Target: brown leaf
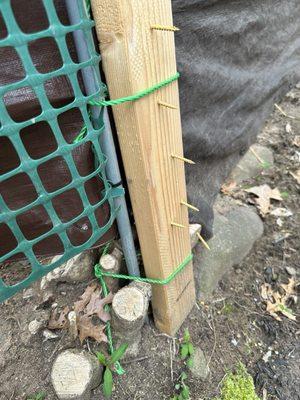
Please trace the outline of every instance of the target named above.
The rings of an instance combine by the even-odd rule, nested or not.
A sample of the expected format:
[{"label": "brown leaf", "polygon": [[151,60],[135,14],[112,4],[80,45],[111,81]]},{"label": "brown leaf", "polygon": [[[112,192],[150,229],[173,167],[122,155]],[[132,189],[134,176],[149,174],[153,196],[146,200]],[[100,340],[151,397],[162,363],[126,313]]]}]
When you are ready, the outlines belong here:
[{"label": "brown leaf", "polygon": [[95,283],[93,283],[87,287],[85,291],[81,296],[81,299],[74,303],[74,311],[79,315],[82,311],[83,313],[84,309],[89,302],[93,293],[96,289],[97,288],[97,284]]},{"label": "brown leaf", "polygon": [[296,316],[292,314],[294,313],[288,308],[287,304],[290,298],[293,298],[295,291],[296,282],[292,277],[287,285],[281,284],[281,286],[285,292],[284,296],[277,291],[273,291],[273,290],[270,284],[264,283],[261,287],[261,296],[266,303],[266,311],[274,318],[279,321],[283,321],[278,314],[279,313],[296,322]]},{"label": "brown leaf", "polygon": [[254,200],[257,204],[262,216],[263,216],[269,212],[270,207],[271,199],[274,199],[279,201],[283,200],[279,191],[277,188],[273,189],[269,186],[269,185],[265,184],[263,185],[254,187],[244,190],[247,192],[253,194],[258,197]]},{"label": "brown leaf", "polygon": [[94,325],[92,321],[92,317],[86,316],[88,315],[84,315],[79,317],[78,323],[79,335],[80,342],[83,343],[84,340],[89,337],[94,339],[98,342],[107,342],[107,338],[104,332],[105,328],[105,325]]},{"label": "brown leaf", "polygon": [[299,169],[295,172],[290,172],[290,175],[294,177],[293,178],[298,182],[296,183],[300,184],[300,169]]},{"label": "brown leaf", "polygon": [[113,294],[110,293],[109,295],[104,298],[100,298],[101,291],[102,290],[98,289],[93,293],[92,292],[91,298],[89,303],[86,307],[86,315],[89,316],[96,315],[104,322],[106,322],[110,320],[110,315],[104,310],[104,306],[111,303],[113,298]]},{"label": "brown leaf", "polygon": [[237,184],[235,181],[228,181],[230,182],[226,182],[222,185],[221,190],[221,192],[225,194],[226,195],[230,195],[234,190],[235,188],[236,190]]},{"label": "brown leaf", "polygon": [[291,296],[296,294],[296,281],[294,277],[290,278],[288,284],[282,284],[280,285],[284,290],[286,293],[286,295]]},{"label": "brown leaf", "polygon": [[53,310],[53,311],[51,314],[50,319],[48,323],[48,328],[52,330],[58,329],[62,329],[66,328],[68,322],[67,317],[67,316],[69,312],[70,311],[68,306],[67,306],[59,313],[57,309]]}]

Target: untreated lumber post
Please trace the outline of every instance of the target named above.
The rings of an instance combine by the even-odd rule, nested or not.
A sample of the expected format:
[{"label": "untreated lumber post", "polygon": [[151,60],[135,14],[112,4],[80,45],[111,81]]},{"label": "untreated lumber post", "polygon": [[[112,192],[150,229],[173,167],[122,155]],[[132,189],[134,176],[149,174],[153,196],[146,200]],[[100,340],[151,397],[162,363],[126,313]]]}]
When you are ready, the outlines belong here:
[{"label": "untreated lumber post", "polygon": [[[184,165],[187,160],[183,158],[183,152],[178,89],[176,81],[137,101],[112,106],[123,160],[146,273],[148,277],[162,279],[167,278],[186,258],[191,252],[189,234],[188,211],[186,204],[186,191]],[[176,66],[173,23],[171,5],[171,0],[92,0],[92,8],[99,40],[103,66],[111,99],[129,96],[163,81],[175,74],[177,70]],[[168,285],[153,285],[153,296],[152,303],[156,325],[160,330],[173,335],[179,328],[193,306],[195,299],[192,262]]]}]

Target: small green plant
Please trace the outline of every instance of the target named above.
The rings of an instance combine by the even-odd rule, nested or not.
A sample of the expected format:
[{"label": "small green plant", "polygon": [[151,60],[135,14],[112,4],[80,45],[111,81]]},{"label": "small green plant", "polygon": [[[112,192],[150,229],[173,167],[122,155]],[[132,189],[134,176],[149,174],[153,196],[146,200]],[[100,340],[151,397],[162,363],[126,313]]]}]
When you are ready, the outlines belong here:
[{"label": "small green plant", "polygon": [[284,191],[280,193],[282,198],[285,199],[289,197],[289,193],[286,191]]},{"label": "small green plant", "polygon": [[180,355],[182,360],[184,360],[189,368],[193,366],[194,347],[191,341],[190,334],[188,329],[186,329],[184,333],[184,334],[181,345],[180,346]]},{"label": "small green plant", "polygon": [[269,162],[265,161],[262,163],[261,164],[263,169],[268,169],[272,166],[271,165]]},{"label": "small green plant", "polygon": [[179,393],[175,395],[169,400],[186,400],[190,399],[190,391],[188,386],[185,382],[185,381],[187,378],[187,374],[184,372],[182,372],[179,378],[178,382],[175,386],[175,388],[178,392]]},{"label": "small green plant", "polygon": [[36,394],[31,396],[32,397],[27,398],[27,400],[45,400],[46,396],[46,394],[42,392],[40,392]]},{"label": "small green plant", "polygon": [[190,400],[190,390],[188,385],[186,381],[188,377],[187,373],[193,365],[194,347],[191,341],[190,334],[187,328],[181,340],[179,351],[180,353],[181,360],[183,360],[186,368],[185,367],[186,372],[184,371],[181,373],[175,386],[176,393],[170,400]]},{"label": "small green plant", "polygon": [[103,393],[106,398],[110,398],[112,394],[113,384],[113,373],[115,369],[115,363],[119,361],[123,356],[127,349],[128,345],[127,344],[123,344],[113,352],[110,356],[106,356],[106,355],[100,352],[97,352],[96,355],[99,361],[105,368],[103,379]]},{"label": "small green plant", "polygon": [[223,381],[221,392],[221,397],[213,399],[216,400],[260,400],[256,394],[253,379],[247,371],[246,367],[241,363],[237,367],[236,372],[229,372]]},{"label": "small green plant", "polygon": [[224,305],[220,312],[222,313],[220,314],[228,315],[235,312],[236,309],[235,309],[234,305],[230,303],[225,303],[224,301]]}]

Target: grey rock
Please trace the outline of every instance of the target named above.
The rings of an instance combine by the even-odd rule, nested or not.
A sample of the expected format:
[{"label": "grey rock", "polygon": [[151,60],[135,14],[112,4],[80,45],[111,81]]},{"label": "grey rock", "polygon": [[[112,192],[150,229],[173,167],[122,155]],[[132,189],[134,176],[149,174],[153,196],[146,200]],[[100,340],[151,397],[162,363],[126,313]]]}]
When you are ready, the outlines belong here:
[{"label": "grey rock", "polygon": [[193,366],[189,368],[193,376],[200,379],[204,380],[208,377],[209,373],[209,369],[205,355],[202,350],[198,347],[195,347],[195,352],[193,356]]},{"label": "grey rock", "polygon": [[[256,177],[265,169],[266,169],[260,161],[255,156],[251,150],[249,150],[240,161],[234,169],[231,174],[230,180],[240,183],[245,180]],[[256,144],[250,146],[254,151],[264,163],[266,163],[267,167],[273,167],[274,161],[273,152],[267,147]]]},{"label": "grey rock", "polygon": [[103,368],[95,356],[85,351],[77,349],[70,349],[64,351],[59,354],[53,364],[51,374],[51,380],[55,393],[59,400],[90,400],[91,396],[91,390],[100,385]]},{"label": "grey rock", "polygon": [[[36,310],[32,312],[31,318],[34,317],[28,324],[27,328],[29,333],[34,336],[44,328],[46,328],[47,325],[50,317],[50,311],[48,310]],[[27,342],[31,339],[30,338],[25,329],[25,333],[24,331],[23,334],[24,343],[29,343]]]},{"label": "grey rock", "polygon": [[[61,282],[83,282],[93,278],[93,267],[95,263],[96,259],[96,253],[94,250],[90,250],[77,255],[66,262],[59,267],[55,269],[42,278],[41,283],[41,288],[43,291],[47,291],[55,286],[56,283]],[[55,256],[52,260],[53,263],[61,256]]]},{"label": "grey rock", "polygon": [[203,299],[208,299],[216,287],[219,281],[223,276],[232,266],[240,264],[243,259],[250,251],[255,241],[259,239],[263,233],[263,223],[257,214],[248,207],[231,206],[225,213],[215,212],[214,231],[214,237],[209,241],[210,251],[203,248],[203,246],[196,246],[195,251],[194,264],[196,285],[198,298]]}]

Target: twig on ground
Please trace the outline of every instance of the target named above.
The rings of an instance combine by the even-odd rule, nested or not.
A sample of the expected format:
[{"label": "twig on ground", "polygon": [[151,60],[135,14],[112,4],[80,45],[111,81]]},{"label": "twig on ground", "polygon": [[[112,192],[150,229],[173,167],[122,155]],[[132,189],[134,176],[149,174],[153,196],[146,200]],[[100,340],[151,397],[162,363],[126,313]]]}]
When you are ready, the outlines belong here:
[{"label": "twig on ground", "polygon": [[67,332],[63,332],[62,337],[61,335],[60,339],[56,345],[52,353],[49,358],[49,362],[52,359],[58,349],[60,344],[66,333]]},{"label": "twig on ground", "polygon": [[291,119],[298,120],[300,119],[294,116],[289,115],[279,106],[275,103],[274,105],[281,114],[286,117]]},{"label": "twig on ground", "polygon": [[147,356],[146,356],[138,358],[127,360],[122,361],[122,364],[126,365],[127,364],[139,362],[143,361],[147,359],[151,358],[151,355]]},{"label": "twig on ground", "polygon": [[12,395],[11,395],[9,400],[12,400],[14,398],[16,389],[14,388]]},{"label": "twig on ground", "polygon": [[173,356],[172,345],[172,341],[170,341],[170,363],[171,375],[171,379],[173,383],[174,380],[173,365]]},{"label": "twig on ground", "polygon": [[267,317],[267,315],[254,311],[251,310],[245,306],[239,303],[235,300],[234,299],[234,303],[241,308],[245,309],[248,313],[253,314],[259,315],[259,316],[263,317]]},{"label": "twig on ground", "polygon": [[263,165],[264,163],[265,165],[265,162],[257,153],[251,146],[250,149],[250,150],[254,156],[258,161],[259,163]]},{"label": "twig on ground", "polygon": [[216,336],[215,324],[214,326],[213,317],[212,319],[212,327],[214,338],[214,342],[211,354],[209,359],[207,363],[207,367],[209,367],[211,361],[215,351],[217,339]]}]

